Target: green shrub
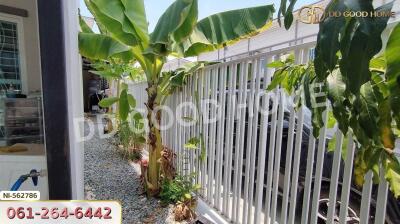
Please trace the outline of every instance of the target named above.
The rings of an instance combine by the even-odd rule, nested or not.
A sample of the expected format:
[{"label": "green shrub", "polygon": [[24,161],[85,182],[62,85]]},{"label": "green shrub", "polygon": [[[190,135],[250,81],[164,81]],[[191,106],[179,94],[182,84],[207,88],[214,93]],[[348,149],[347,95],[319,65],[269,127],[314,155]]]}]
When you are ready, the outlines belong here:
[{"label": "green shrub", "polygon": [[174,180],[164,180],[164,181],[161,187],[160,198],[161,198],[161,202],[167,204],[175,204],[179,202],[184,202],[192,199],[194,193],[196,193],[200,188],[200,186],[196,184],[193,184],[195,176],[196,175],[186,176],[178,176],[180,175],[176,176]]}]

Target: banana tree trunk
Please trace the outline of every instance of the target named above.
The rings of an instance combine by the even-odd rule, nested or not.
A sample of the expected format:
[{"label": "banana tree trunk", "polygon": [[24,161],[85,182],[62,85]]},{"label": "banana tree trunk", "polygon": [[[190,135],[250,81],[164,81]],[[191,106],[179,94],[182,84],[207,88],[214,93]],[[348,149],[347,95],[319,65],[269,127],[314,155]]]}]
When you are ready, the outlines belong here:
[{"label": "banana tree trunk", "polygon": [[150,81],[147,89],[148,95],[147,109],[148,111],[147,117],[149,126],[148,142],[149,150],[149,163],[147,175],[147,193],[151,196],[158,195],[160,188],[160,163],[158,162],[161,157],[161,152],[163,148],[161,133],[160,129],[161,119],[161,110],[154,111],[159,106],[159,102],[157,102],[158,94],[157,85],[153,84]]}]

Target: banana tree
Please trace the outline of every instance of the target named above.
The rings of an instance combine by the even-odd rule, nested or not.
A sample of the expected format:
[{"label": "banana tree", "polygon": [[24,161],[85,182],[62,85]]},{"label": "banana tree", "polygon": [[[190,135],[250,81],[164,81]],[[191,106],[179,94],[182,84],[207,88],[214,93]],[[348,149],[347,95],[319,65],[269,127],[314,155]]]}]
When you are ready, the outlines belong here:
[{"label": "banana tree", "polygon": [[149,33],[145,9],[143,0],[85,0],[86,5],[93,15],[102,34],[98,34],[83,32],[79,34],[80,51],[83,56],[94,59],[105,60],[116,58],[128,62],[134,60],[140,65],[146,75],[148,85],[147,89],[148,99],[146,104],[148,112],[147,116],[149,129],[148,141],[149,149],[149,167],[147,179],[147,187],[149,195],[154,195],[159,192],[160,176],[161,176],[159,160],[163,146],[159,126],[161,119],[161,112],[155,109],[162,104],[162,95],[161,84],[170,81],[171,77],[162,75],[161,70],[168,56],[185,57],[196,56],[203,52],[212,51],[255,34],[269,27],[274,11],[273,5],[269,5],[223,12],[198,21],[198,0],[176,0],[164,13],[160,18],[153,32]]},{"label": "banana tree", "polygon": [[87,33],[83,32],[79,34],[80,51],[83,56],[94,59],[107,60],[111,58],[117,58],[128,62],[132,60],[138,63],[146,74],[148,86],[146,90],[148,95],[148,100],[146,104],[148,112],[147,116],[149,129],[148,139],[149,153],[149,168],[146,183],[149,195],[158,195],[161,174],[159,160],[163,146],[159,125],[161,118],[161,112],[156,110],[162,103],[163,94],[162,93],[161,84],[170,81],[171,76],[163,76],[161,72],[164,64],[169,56],[183,57],[196,56],[203,52],[212,51],[233,43],[239,40],[256,34],[270,26],[274,10],[272,5],[241,9],[219,13],[198,21],[198,0],[176,0],[164,13],[160,18],[153,32],[149,33],[145,9],[143,0],[85,0],[86,5],[93,15],[102,34]]}]

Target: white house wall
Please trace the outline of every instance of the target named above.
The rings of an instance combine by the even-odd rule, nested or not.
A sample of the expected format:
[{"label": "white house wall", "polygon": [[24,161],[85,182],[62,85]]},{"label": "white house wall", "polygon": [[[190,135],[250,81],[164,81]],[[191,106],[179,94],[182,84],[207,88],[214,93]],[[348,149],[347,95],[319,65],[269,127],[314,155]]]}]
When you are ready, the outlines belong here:
[{"label": "white house wall", "polygon": [[[310,44],[315,43],[319,29],[319,24],[305,24],[298,21],[297,18],[298,11],[294,11],[295,18],[293,24],[288,31],[284,27],[280,27],[276,19],[273,22],[271,28],[251,38],[240,41],[233,45],[227,47],[218,51],[205,53],[198,56],[198,61],[217,61],[224,60],[228,61],[234,59],[246,57],[250,54],[264,53],[266,52],[280,50],[294,45],[311,43]],[[319,6],[325,8],[329,1],[330,0],[325,0],[314,3],[313,5]],[[400,1],[395,1],[394,3],[393,10],[398,14],[400,11]],[[388,1],[386,0],[374,0],[374,5],[377,7]],[[398,18],[392,18],[390,22],[398,21]]]},{"label": "white house wall", "polygon": [[28,17],[21,17],[5,14],[3,15],[12,17],[17,18],[22,20],[23,28],[23,37],[19,37],[19,41],[23,40],[23,46],[21,58],[21,62],[25,62],[25,68],[21,68],[21,72],[22,82],[24,93],[28,94],[42,91],[41,90],[41,83],[40,52],[38,25],[37,2],[36,0],[1,0],[0,4],[12,7],[26,10],[28,13]]}]

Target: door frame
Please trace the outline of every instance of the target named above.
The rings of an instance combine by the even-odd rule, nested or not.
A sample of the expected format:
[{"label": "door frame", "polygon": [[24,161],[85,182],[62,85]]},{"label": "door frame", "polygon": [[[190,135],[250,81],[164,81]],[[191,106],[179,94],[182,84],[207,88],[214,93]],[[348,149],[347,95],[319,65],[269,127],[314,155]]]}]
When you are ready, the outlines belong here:
[{"label": "door frame", "polygon": [[49,198],[52,200],[60,200],[83,199],[84,192],[83,181],[83,143],[78,140],[79,135],[83,133],[83,128],[74,121],[83,119],[82,86],[82,69],[78,48],[77,35],[78,37],[78,13],[77,0],[38,0],[39,35],[40,43],[42,80],[44,115],[45,138],[47,157],[48,176],[49,184]]}]

